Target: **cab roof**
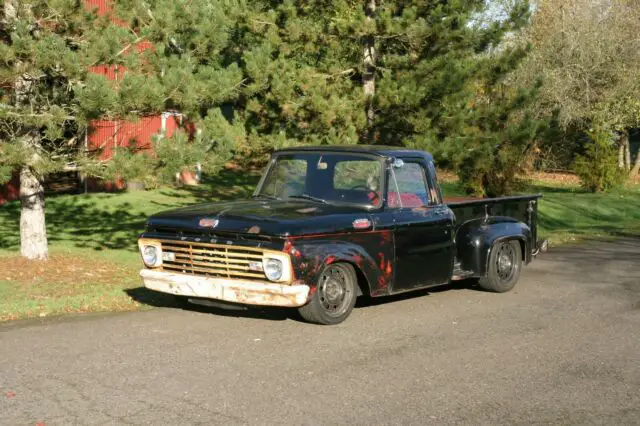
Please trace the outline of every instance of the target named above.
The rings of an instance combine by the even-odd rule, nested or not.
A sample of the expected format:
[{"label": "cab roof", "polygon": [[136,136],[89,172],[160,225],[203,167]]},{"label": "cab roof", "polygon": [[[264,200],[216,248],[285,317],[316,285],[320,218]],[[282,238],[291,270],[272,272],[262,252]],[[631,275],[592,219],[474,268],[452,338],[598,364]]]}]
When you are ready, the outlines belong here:
[{"label": "cab roof", "polygon": [[427,161],[432,161],[432,155],[425,151],[408,149],[403,147],[376,145],[315,145],[313,146],[303,146],[279,149],[274,151],[273,155],[298,153],[299,152],[325,152],[348,153],[361,153],[372,154],[387,157],[416,157],[421,158]]}]

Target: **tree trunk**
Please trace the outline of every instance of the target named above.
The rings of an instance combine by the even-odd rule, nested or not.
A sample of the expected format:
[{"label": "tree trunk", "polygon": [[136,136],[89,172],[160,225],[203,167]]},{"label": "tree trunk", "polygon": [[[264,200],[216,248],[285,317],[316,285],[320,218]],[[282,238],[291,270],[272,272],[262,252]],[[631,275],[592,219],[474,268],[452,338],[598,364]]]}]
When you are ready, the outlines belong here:
[{"label": "tree trunk", "polygon": [[45,214],[44,189],[42,183],[29,166],[23,166],[20,172],[20,194],[21,210],[20,221],[21,255],[31,260],[46,260],[48,257],[48,247],[45,223]]},{"label": "tree trunk", "polygon": [[[364,37],[363,44],[363,88],[366,100],[367,136],[368,142],[373,142],[374,136],[374,124],[375,114],[373,102],[373,98],[375,94],[375,64],[376,60],[375,41],[375,36],[371,34]],[[365,9],[366,20],[371,23],[375,18],[376,4],[376,0],[366,0]]]},{"label": "tree trunk", "polygon": [[630,145],[629,140],[628,133],[625,133],[625,170],[629,171],[631,167],[631,162]]},{"label": "tree trunk", "polygon": [[622,170],[624,170],[625,166],[624,161],[624,153],[625,151],[624,142],[621,138],[620,142],[618,156],[618,168]]},{"label": "tree trunk", "polygon": [[27,152],[31,151],[31,161],[27,164],[23,165],[20,171],[20,199],[21,207],[20,224],[21,254],[28,259],[33,260],[46,260],[48,257],[48,245],[45,221],[45,209],[44,190],[41,179],[34,171],[32,167],[39,160],[38,151],[40,144],[40,135],[38,130],[34,130],[25,139],[23,143],[24,148]]},{"label": "tree trunk", "polygon": [[631,166],[629,142],[629,135],[628,131],[624,130],[620,136],[620,149],[619,154],[618,161],[620,168],[626,171],[629,171]]},{"label": "tree trunk", "polygon": [[640,149],[638,149],[636,155],[634,166],[630,173],[630,176],[634,177],[638,175],[640,172]]}]

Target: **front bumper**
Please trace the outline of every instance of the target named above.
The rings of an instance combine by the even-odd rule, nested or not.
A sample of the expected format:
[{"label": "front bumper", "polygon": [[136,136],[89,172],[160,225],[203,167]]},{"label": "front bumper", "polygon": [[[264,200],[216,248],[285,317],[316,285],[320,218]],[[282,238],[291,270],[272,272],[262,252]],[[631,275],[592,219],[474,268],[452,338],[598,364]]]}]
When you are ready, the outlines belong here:
[{"label": "front bumper", "polygon": [[156,271],[149,269],[142,269],[140,273],[145,287],[157,291],[177,295],[201,298],[206,298],[244,304],[269,306],[298,307],[307,303],[310,288],[306,285],[286,285],[269,282],[204,277],[168,272]]}]

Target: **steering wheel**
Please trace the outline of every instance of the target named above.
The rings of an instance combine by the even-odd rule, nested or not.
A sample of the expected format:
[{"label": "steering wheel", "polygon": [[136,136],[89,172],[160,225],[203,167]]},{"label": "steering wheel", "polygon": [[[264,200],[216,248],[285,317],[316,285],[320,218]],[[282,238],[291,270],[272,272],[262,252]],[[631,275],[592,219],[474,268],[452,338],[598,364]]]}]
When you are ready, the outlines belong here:
[{"label": "steering wheel", "polygon": [[366,190],[370,189],[369,188],[367,185],[363,184],[359,184],[355,186],[354,186],[348,189],[350,190],[354,190],[360,188]]}]

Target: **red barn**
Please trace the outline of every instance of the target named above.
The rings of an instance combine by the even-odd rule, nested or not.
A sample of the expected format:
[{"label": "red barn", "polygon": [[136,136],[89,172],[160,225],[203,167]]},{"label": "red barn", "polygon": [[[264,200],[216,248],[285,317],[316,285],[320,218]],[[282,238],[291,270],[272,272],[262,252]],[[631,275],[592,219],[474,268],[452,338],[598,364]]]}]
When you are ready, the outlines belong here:
[{"label": "red barn", "polygon": [[[162,134],[166,137],[171,137],[182,123],[182,115],[174,112],[165,112],[161,114],[143,117],[137,121],[115,120],[97,120],[90,122],[85,141],[86,149],[94,153],[102,160],[107,160],[111,158],[116,147],[129,147],[133,146],[142,151],[152,149],[152,138],[156,135]],[[106,76],[110,80],[119,81],[127,70],[122,65],[108,64],[99,64],[89,68],[90,72]],[[13,179],[7,184],[0,187],[0,205],[19,198],[19,175],[15,173]],[[84,0],[85,5],[89,10],[93,10],[98,16],[108,16],[112,11],[112,0]],[[103,190],[122,189],[126,186],[123,182],[107,183],[94,180],[90,180],[86,189],[99,189]],[[154,46],[149,41],[142,41],[128,48],[134,48],[139,53]],[[196,183],[192,174],[187,173],[182,176],[183,180],[191,184]],[[120,25],[126,25],[114,17],[109,17],[113,22]]]}]

